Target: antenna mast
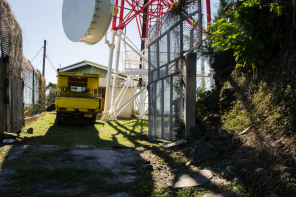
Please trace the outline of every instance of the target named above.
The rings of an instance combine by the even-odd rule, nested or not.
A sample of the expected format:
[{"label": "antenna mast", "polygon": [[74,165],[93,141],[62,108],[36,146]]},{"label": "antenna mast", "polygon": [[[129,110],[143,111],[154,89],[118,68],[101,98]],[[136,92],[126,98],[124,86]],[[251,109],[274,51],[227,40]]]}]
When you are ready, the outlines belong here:
[{"label": "antenna mast", "polygon": [[44,78],[45,75],[45,67],[46,53],[46,40],[44,40],[44,45],[43,49],[44,47],[43,56],[43,67],[42,74]]}]

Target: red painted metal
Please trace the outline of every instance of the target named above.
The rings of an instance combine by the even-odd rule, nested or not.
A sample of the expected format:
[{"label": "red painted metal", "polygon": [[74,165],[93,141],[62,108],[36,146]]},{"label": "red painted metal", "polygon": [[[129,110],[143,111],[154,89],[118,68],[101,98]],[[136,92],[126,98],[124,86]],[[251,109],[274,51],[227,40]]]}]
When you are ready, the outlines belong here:
[{"label": "red painted metal", "polygon": [[118,0],[115,0],[114,3],[114,10],[112,20],[112,25],[111,30],[116,30],[117,15],[118,13]]},{"label": "red painted metal", "polygon": [[[123,17],[124,11],[125,10],[121,9],[120,10],[119,22],[118,29],[122,29],[121,30],[123,29],[122,23],[123,25]],[[126,0],[121,0],[121,5],[120,6],[121,8],[124,7],[125,1]]]},{"label": "red painted metal", "polygon": [[[118,6],[118,0],[115,0],[114,3],[116,14],[115,11],[113,15],[112,26],[112,30],[124,29],[130,22],[135,21],[137,25],[140,38],[147,38],[149,28],[153,26],[157,22],[161,19],[161,17],[167,13],[171,8],[172,4],[178,2],[178,0],[120,0],[120,6]],[[190,25],[194,25],[193,24],[191,19],[186,20]],[[187,3],[190,4],[197,0],[193,0]],[[117,16],[119,21],[117,25]],[[183,13],[185,17],[187,13]],[[208,2],[211,0],[207,0],[207,4]],[[119,17],[118,14],[118,9],[119,11]],[[208,12],[208,7],[207,10]]]},{"label": "red painted metal", "polygon": [[211,13],[210,0],[206,0],[206,4],[207,16],[207,25],[209,26],[211,23]]},{"label": "red painted metal", "polygon": [[[149,0],[147,3],[147,0],[122,0],[120,6],[118,6],[120,15],[119,18],[119,23],[117,26],[115,17],[113,17],[112,26],[112,30],[124,29],[131,21],[136,20],[140,37],[142,38],[142,35],[147,35],[144,37],[147,37],[148,30],[157,20],[158,19],[169,11],[172,2],[175,2],[172,0]],[[144,15],[146,15],[145,23],[143,27],[143,24],[142,25]],[[115,0],[114,5],[118,5],[118,1],[119,0]],[[114,13],[114,15],[112,15],[117,17],[117,13]],[[144,31],[146,31],[147,32],[143,33],[142,32],[144,26]]]}]

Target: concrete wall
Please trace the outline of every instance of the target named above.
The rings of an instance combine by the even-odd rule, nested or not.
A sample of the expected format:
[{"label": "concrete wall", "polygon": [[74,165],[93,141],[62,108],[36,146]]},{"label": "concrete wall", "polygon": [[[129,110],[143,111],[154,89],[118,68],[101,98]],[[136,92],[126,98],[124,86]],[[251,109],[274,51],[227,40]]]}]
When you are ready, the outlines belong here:
[{"label": "concrete wall", "polygon": [[[124,117],[131,117],[134,113],[134,101],[132,102],[126,107],[125,107],[119,115],[119,116]],[[126,92],[126,93],[122,100],[121,104],[123,104],[134,95],[132,90],[129,88]],[[122,88],[116,88],[116,98],[120,92]],[[111,87],[110,90],[110,92],[112,92],[112,88],[114,87]]]},{"label": "concrete wall", "polygon": [[106,87],[106,78],[99,78],[99,87]]},{"label": "concrete wall", "polygon": [[[134,113],[134,101],[133,101],[123,110],[122,111],[119,115],[119,116],[124,117],[131,117]],[[123,104],[134,95],[132,90],[130,89],[132,88],[128,88],[124,97],[122,100],[121,104]],[[99,87],[106,87],[106,78],[100,78],[99,81]],[[117,87],[116,90],[116,98],[122,89],[122,87]],[[112,93],[112,89],[113,89],[112,85],[113,83],[111,79],[111,84],[110,93]],[[111,103],[111,98],[110,101]]]}]

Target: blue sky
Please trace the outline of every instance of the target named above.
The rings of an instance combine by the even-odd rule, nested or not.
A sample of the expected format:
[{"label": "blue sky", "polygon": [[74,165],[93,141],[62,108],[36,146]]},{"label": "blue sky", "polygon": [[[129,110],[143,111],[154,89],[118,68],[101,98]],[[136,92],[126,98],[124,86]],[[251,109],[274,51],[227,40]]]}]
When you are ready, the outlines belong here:
[{"label": "blue sky", "polygon": [[[44,40],[47,40],[47,54],[50,61],[46,62],[45,76],[47,83],[50,81],[56,83],[56,71],[52,66],[56,68],[60,67],[60,64],[63,67],[85,60],[87,60],[107,66],[108,63],[109,49],[102,39],[99,43],[92,45],[88,45],[84,43],[74,43],[69,40],[64,33],[62,23],[62,0],[7,0],[15,16],[23,31],[23,50],[24,56],[31,62],[43,45]],[[135,25],[131,24],[126,30],[129,37],[134,39],[134,43],[139,43],[139,37]],[[39,53],[32,63],[35,68],[42,70],[42,52]],[[219,0],[211,0],[211,4],[212,14],[217,10]]]}]

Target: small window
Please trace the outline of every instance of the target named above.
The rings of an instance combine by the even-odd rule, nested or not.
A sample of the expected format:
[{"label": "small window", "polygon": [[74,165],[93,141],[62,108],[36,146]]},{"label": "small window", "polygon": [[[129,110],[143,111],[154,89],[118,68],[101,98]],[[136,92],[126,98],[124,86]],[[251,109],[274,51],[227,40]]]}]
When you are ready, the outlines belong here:
[{"label": "small window", "polygon": [[71,87],[71,92],[74,92],[81,93],[86,91],[86,87],[72,86]]}]

